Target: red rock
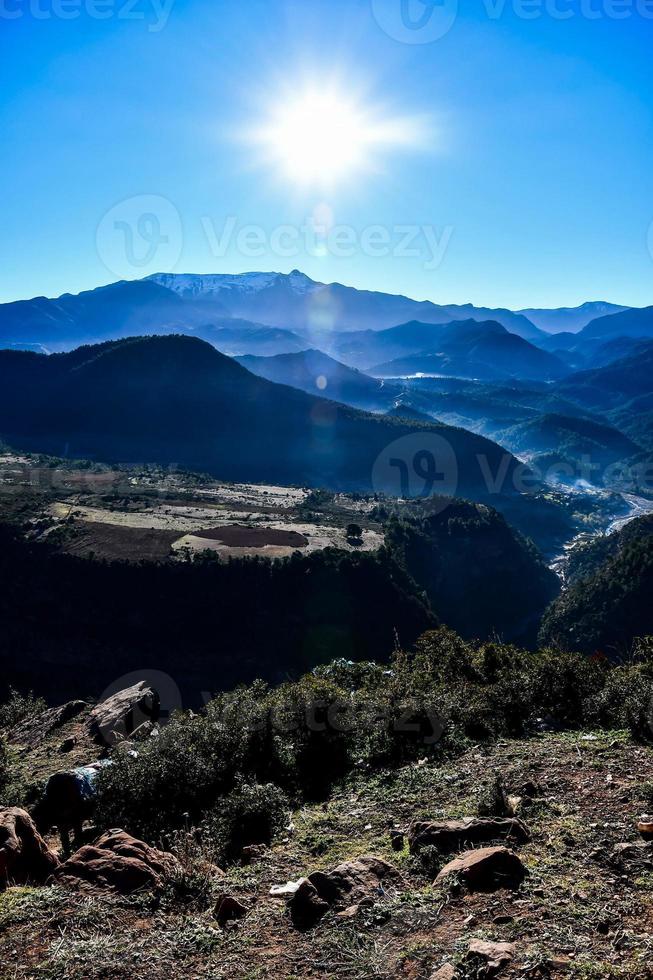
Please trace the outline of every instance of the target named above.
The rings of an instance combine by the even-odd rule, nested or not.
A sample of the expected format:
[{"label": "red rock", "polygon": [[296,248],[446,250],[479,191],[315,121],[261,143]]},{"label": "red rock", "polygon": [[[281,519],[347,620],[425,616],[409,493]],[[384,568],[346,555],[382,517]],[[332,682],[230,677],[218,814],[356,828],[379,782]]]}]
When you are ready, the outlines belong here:
[{"label": "red rock", "polygon": [[517,855],[510,849],[503,847],[490,847],[465,852],[450,862],[441,870],[436,879],[437,884],[454,875],[459,875],[470,890],[489,891],[504,887],[513,887],[521,882],[528,872]]},{"label": "red rock", "polygon": [[458,850],[461,846],[485,843],[496,840],[506,839],[520,843],[530,840],[530,833],[525,823],[518,818],[479,818],[469,817],[459,820],[437,821],[419,821],[412,824],[409,830],[409,842],[411,854],[418,853],[422,846],[434,846],[444,852]]},{"label": "red rock", "polygon": [[111,890],[124,895],[143,889],[161,890],[168,876],[179,872],[180,867],[174,855],[156,849],[120,830],[110,830],[99,838],[93,845],[84,846],[69,858],[58,870],[57,876],[61,883],[89,890]]},{"label": "red rock", "polygon": [[493,975],[499,972],[513,960],[515,952],[515,945],[504,942],[492,942],[476,939],[470,942],[468,953],[468,958],[474,960],[481,960],[485,963],[487,975]]},{"label": "red rock", "polygon": [[5,808],[0,810],[0,889],[10,884],[25,884],[29,883],[42,884],[55,872],[59,864],[58,856],[49,849],[28,813],[21,808]]},{"label": "red rock", "polygon": [[455,968],[450,964],[445,964],[431,974],[430,980],[454,980],[455,974]]}]

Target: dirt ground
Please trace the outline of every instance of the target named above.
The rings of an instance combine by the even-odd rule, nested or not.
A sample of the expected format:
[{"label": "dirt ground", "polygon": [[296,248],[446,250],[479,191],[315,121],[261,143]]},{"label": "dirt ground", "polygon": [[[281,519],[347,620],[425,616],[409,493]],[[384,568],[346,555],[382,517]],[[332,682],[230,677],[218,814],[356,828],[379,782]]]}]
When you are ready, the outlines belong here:
[{"label": "dirt ground", "polygon": [[[304,807],[292,814],[289,830],[252,864],[204,874],[196,897],[138,895],[125,900],[103,895],[82,897],[57,887],[13,888],[0,895],[0,977],[56,980],[207,978],[226,980],[346,978],[350,980],[428,979],[441,964],[454,963],[461,979],[481,976],[466,958],[472,938],[511,942],[515,948],[513,963],[500,974],[512,978],[547,978],[644,980],[653,977],[653,855],[648,847],[625,850],[617,845],[641,843],[635,824],[649,797],[653,775],[653,751],[630,742],[623,733],[544,734],[525,741],[504,742],[488,749],[474,747],[448,765],[421,764],[351,779],[323,805]],[[414,818],[450,818],[473,814],[496,773],[501,773],[508,791],[522,796],[520,814],[531,829],[531,841],[515,847],[530,873],[519,890],[479,894],[432,885],[433,873],[407,851],[392,850],[389,828],[406,828]],[[401,870],[405,882],[349,921],[328,913],[315,928],[301,933],[291,923],[284,901],[269,897],[270,887],[366,853],[381,856]],[[238,897],[249,909],[244,919],[221,929],[212,914],[216,898],[224,892]],[[189,851],[184,858],[189,878],[197,883],[198,865]]]}]

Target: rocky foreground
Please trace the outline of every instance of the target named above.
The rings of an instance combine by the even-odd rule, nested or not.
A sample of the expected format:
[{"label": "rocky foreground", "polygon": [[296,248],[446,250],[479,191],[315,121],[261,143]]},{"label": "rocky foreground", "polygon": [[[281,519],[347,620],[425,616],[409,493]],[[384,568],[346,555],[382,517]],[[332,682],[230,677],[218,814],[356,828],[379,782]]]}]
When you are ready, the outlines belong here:
[{"label": "rocky foreground", "polygon": [[[0,978],[241,978],[317,978],[442,980],[485,977],[653,978],[653,845],[646,840],[642,815],[653,802],[653,752],[619,733],[544,733],[527,741],[502,742],[490,748],[474,747],[447,766],[425,763],[351,779],[324,804],[307,806],[289,815],[286,832],[269,846],[249,846],[232,866],[220,869],[199,848],[191,833],[166,842],[140,842],[117,830],[87,827],[87,844],[64,862],[55,836],[41,841],[23,810],[0,810],[0,861],[9,885],[0,892]],[[83,707],[39,737],[35,731],[23,733],[24,744],[13,747],[20,767],[44,773],[63,767],[62,754],[81,760],[100,753],[89,710]]]}]

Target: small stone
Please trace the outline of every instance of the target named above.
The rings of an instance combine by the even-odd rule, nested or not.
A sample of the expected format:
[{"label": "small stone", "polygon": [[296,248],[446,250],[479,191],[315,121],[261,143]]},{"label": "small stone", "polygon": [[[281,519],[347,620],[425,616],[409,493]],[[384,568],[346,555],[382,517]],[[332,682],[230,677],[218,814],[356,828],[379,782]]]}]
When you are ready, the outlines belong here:
[{"label": "small stone", "polygon": [[269,893],[270,897],[281,898],[285,898],[294,895],[298,890],[303,879],[301,879],[296,882],[289,881],[283,885],[272,886]]},{"label": "small stone", "polygon": [[445,964],[431,974],[430,980],[454,980],[455,976],[455,970],[452,964]]},{"label": "small stone", "polygon": [[336,918],[341,920],[345,920],[353,918],[359,913],[361,907],[358,903],[350,906],[342,911],[336,914]]},{"label": "small stone", "polygon": [[239,900],[232,896],[228,895],[224,895],[219,898],[214,910],[214,917],[221,926],[228,922],[239,919],[245,916],[247,912],[247,908]]},{"label": "small stone", "polygon": [[248,865],[255,861],[259,860],[264,856],[266,849],[264,845],[247,845],[242,848],[241,855],[241,861],[243,865]]},{"label": "small stone", "polygon": [[474,939],[470,943],[468,951],[468,959],[482,959],[486,964],[489,971],[497,972],[501,970],[513,960],[515,952],[515,948],[513,944],[502,942],[490,942],[478,939]]}]

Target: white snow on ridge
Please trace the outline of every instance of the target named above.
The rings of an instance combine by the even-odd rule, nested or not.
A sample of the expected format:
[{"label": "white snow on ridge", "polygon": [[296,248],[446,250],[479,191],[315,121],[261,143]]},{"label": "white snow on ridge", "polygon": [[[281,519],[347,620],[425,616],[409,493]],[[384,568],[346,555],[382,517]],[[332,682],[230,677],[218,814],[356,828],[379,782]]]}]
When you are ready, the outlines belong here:
[{"label": "white snow on ridge", "polygon": [[288,275],[277,273],[255,272],[233,275],[211,274],[204,275],[182,274],[155,274],[147,278],[185,298],[205,298],[215,296],[226,290],[232,290],[244,294],[254,294],[275,286],[287,286],[296,294],[309,293],[323,285],[315,282],[296,269]]}]

